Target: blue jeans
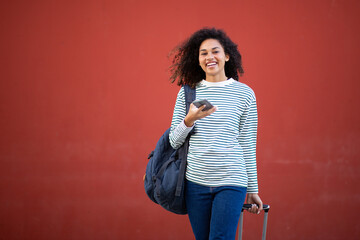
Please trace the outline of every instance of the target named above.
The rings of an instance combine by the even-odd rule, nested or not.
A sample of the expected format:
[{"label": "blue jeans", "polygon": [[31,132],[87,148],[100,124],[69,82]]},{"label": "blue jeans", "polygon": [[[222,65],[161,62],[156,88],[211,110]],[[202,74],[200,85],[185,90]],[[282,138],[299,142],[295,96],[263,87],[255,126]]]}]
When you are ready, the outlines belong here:
[{"label": "blue jeans", "polygon": [[245,187],[230,186],[212,187],[208,187],[196,184],[190,181],[186,181],[186,193],[185,191],[186,204],[190,221],[196,240],[213,240],[217,239],[230,240],[235,240],[238,222],[243,204],[245,199],[247,188]]}]

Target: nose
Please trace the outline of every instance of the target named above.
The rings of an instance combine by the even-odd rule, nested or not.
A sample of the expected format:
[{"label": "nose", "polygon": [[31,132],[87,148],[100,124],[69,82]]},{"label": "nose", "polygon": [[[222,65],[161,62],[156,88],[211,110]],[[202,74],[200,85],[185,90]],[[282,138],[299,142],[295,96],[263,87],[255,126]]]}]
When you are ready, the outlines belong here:
[{"label": "nose", "polygon": [[210,60],[214,59],[213,55],[214,54],[210,53],[206,56],[206,60]]}]

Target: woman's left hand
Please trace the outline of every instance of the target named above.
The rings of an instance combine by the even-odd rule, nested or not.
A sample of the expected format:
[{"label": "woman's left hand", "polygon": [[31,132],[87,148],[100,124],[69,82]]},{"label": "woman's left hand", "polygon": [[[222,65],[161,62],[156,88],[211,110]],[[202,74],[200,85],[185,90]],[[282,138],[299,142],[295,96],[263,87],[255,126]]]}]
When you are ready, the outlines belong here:
[{"label": "woman's left hand", "polygon": [[263,204],[258,194],[256,193],[248,193],[247,196],[247,202],[248,204],[252,204],[252,207],[249,209],[247,210],[251,213],[254,213],[259,214],[263,209]]}]

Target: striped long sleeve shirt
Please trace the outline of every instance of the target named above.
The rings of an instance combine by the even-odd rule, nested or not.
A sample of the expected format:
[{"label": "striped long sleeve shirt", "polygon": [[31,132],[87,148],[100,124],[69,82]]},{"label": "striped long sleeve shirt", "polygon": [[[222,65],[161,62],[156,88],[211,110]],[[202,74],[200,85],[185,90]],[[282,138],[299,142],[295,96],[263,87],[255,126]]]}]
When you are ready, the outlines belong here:
[{"label": "striped long sleeve shirt", "polygon": [[256,155],[257,121],[257,108],[255,95],[252,89],[246,85],[231,79],[221,82],[208,82],[204,80],[199,83],[196,88],[196,99],[206,99],[219,109],[212,114],[202,119],[196,121],[193,127],[187,127],[184,123],[184,119],[186,115],[184,90],[182,87],[178,94],[174,110],[169,139],[173,148],[179,148],[184,142],[189,132],[195,127],[195,132],[190,139],[189,149],[187,162],[186,179],[201,185],[210,186],[214,187],[228,185],[247,187],[247,193],[258,193],[258,187],[257,178]]}]

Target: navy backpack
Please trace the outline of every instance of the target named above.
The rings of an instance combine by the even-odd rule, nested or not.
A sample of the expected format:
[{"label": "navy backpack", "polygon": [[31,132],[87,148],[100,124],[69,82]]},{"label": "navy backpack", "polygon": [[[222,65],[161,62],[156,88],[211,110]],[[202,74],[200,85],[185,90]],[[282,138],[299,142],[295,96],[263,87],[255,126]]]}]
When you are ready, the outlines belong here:
[{"label": "navy backpack", "polygon": [[[146,168],[146,174],[144,180],[145,191],[150,199],[164,208],[169,211],[178,214],[187,214],[187,209],[186,209],[184,193],[185,183],[185,173],[190,136],[192,132],[189,134],[184,143],[179,149],[173,149],[169,141],[169,136],[170,128],[165,131],[157,143],[155,150],[150,153],[148,157],[149,161]],[[190,105],[195,99],[196,90],[187,85],[184,85],[186,109],[186,114],[189,110]]]}]

